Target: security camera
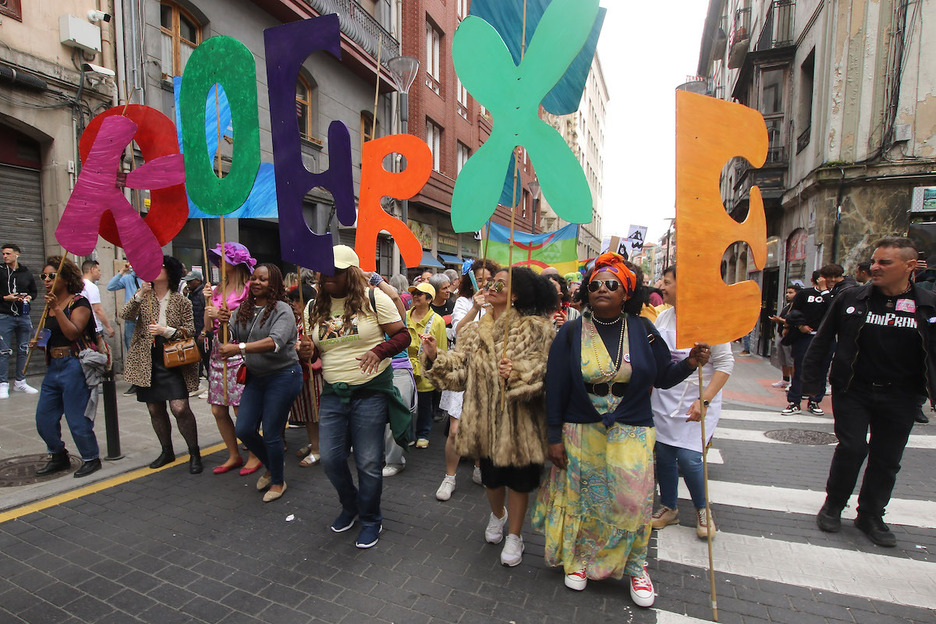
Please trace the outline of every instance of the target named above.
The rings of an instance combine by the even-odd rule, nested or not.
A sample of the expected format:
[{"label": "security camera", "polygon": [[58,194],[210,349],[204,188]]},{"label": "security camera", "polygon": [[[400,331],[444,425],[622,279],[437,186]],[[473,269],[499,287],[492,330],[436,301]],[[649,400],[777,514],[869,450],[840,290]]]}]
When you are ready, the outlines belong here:
[{"label": "security camera", "polygon": [[87,16],[88,20],[93,23],[101,21],[110,22],[112,17],[111,15],[102,11],[96,10],[89,10]]},{"label": "security camera", "polygon": [[81,65],[83,70],[83,71],[95,73],[105,77],[115,77],[115,71],[98,65],[86,62]]}]

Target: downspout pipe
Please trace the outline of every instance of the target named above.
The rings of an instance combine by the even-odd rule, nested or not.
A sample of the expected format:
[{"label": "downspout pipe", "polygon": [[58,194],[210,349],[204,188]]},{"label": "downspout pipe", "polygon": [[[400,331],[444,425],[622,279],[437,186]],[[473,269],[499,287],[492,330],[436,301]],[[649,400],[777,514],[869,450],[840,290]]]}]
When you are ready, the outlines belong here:
[{"label": "downspout pipe", "polygon": [[841,222],[843,196],[845,184],[845,169],[840,167],[841,175],[841,179],[837,194],[836,209],[831,246],[831,262],[837,264],[838,260],[839,241]]}]

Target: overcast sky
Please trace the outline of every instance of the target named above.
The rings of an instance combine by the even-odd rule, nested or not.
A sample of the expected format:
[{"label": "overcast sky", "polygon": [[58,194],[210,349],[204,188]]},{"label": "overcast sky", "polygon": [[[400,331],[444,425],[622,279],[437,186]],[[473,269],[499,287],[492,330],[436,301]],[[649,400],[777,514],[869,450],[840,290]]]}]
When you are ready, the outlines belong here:
[{"label": "overcast sky", "polygon": [[626,235],[629,224],[649,226],[647,240],[656,242],[664,234],[668,223],[664,218],[675,216],[674,201],[675,87],[696,73],[702,31],[708,2],[704,0],[673,0],[663,4],[634,0],[601,0],[600,4],[608,9],[598,47],[604,75],[609,93],[604,143],[603,236]]}]

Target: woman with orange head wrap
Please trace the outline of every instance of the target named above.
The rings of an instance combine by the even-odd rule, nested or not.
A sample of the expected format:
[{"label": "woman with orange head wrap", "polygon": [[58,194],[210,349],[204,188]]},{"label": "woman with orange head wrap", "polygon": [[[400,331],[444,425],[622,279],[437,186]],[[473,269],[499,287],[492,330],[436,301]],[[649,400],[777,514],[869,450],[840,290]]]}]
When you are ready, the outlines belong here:
[{"label": "woman with orange head wrap", "polygon": [[653,604],[654,590],[644,566],[650,534],[654,482],[653,467],[654,430],[650,396],[652,387],[672,387],[708,360],[708,345],[696,345],[685,360],[673,363],[669,350],[652,324],[639,315],[642,304],[637,278],[618,254],[606,253],[599,256],[578,294],[584,306],[581,318],[563,324],[550,350],[546,376],[546,403],[549,456],[554,465],[533,512],[533,526],[544,533],[546,564],[564,567],[566,587],[582,591],[589,579],[630,577],[630,594],[635,603],[646,608]]}]

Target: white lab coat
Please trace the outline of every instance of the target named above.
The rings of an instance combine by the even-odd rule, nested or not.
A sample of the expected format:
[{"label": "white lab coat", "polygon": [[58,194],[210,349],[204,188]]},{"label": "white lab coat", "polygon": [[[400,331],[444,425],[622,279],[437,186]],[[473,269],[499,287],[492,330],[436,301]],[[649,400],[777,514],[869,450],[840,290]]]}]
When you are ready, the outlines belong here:
[{"label": "white lab coat", "polygon": [[[694,401],[699,398],[699,380],[697,370],[693,372],[687,379],[672,388],[664,390],[654,387],[651,398],[657,441],[676,447],[689,449],[702,452],[701,431],[701,422],[686,422],[689,409]],[[676,312],[674,307],[661,312],[654,324],[669,348],[674,362],[688,357],[690,349],[676,349]],[[730,345],[726,343],[711,346],[711,356],[708,364],[703,367],[703,387],[708,385],[715,371],[721,371],[730,375],[733,370],[734,361]],[[721,410],[722,396],[720,391],[710,403],[705,416],[706,444],[711,438],[717,425]]]}]

